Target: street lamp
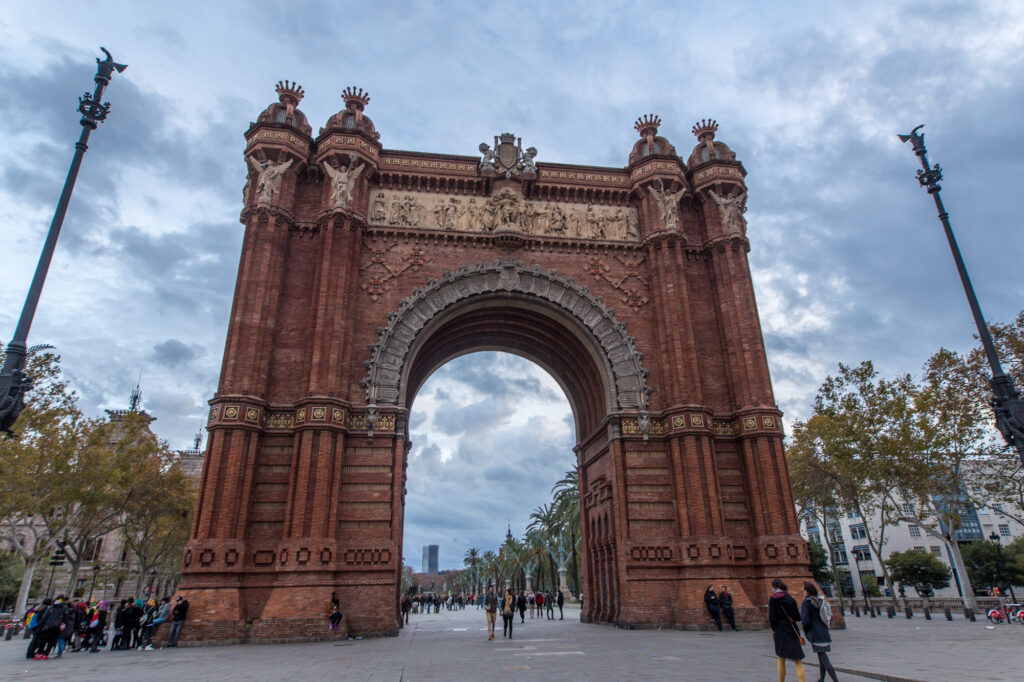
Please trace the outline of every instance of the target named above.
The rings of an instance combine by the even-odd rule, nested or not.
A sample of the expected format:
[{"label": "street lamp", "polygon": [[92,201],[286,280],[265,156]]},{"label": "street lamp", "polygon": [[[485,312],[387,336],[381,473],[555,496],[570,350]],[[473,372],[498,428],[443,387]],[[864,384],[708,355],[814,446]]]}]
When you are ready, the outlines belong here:
[{"label": "street lamp", "polygon": [[899,135],[901,141],[912,143],[914,153],[919,157],[922,169],[917,171],[918,182],[932,195],[952,253],[992,373],[990,384],[994,395],[989,400],[995,414],[996,425],[1009,446],[1014,447],[1024,465],[1024,403],[1011,377],[1004,373],[960,253],[951,225],[940,196],[942,174],[940,164],[931,165],[928,160],[924,140],[924,133],[918,133],[923,123],[906,135]]},{"label": "street lamp", "polygon": [[27,337],[52,257],[90,134],[108,115],[110,104],[102,101],[103,91],[110,82],[113,72],[123,72],[127,65],[114,62],[109,52],[101,47],[106,59],[102,61],[97,58],[97,70],[94,80],[96,85],[93,94],[86,92],[79,100],[78,110],[82,115],[80,122],[82,129],[55,213],[14,335],[6,350],[6,355],[3,367],[0,371],[0,431],[13,435],[11,429],[24,406],[24,396],[31,387],[31,381],[24,372],[27,349]]},{"label": "street lamp", "polygon": [[1016,604],[1016,600],[1013,588],[1012,583],[1007,574],[1005,560],[1001,550],[1001,538],[994,530],[988,538],[996,545],[1001,574],[1009,589],[1012,601]]},{"label": "street lamp", "polygon": [[98,575],[101,569],[100,565],[97,563],[92,566],[93,577],[88,599],[87,601],[91,603],[94,590]]}]

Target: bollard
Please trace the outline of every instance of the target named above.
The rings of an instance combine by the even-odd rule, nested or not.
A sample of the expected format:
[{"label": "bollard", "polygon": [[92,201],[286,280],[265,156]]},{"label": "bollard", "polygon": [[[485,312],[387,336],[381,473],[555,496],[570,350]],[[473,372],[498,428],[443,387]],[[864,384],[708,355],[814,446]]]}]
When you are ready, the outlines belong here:
[{"label": "bollard", "polygon": [[4,635],[4,640],[7,641],[11,640],[14,633],[14,629],[13,625],[6,629],[6,631]]},{"label": "bollard", "polygon": [[894,618],[895,614],[895,608],[890,605],[886,607],[886,609],[887,617],[890,619]]},{"label": "bollard", "polygon": [[951,621],[953,620],[951,610],[948,606],[943,608],[943,610],[946,620]]},{"label": "bollard", "polygon": [[907,605],[905,609],[905,615],[907,620],[912,619],[913,615],[912,607],[908,605]]},{"label": "bollard", "polygon": [[973,610],[965,606],[964,611],[965,618],[966,618],[972,622],[976,622],[976,618]]},{"label": "bollard", "polygon": [[923,610],[924,616],[926,620],[931,620],[931,613],[929,608],[927,607],[926,606]]},{"label": "bollard", "polygon": [[859,607],[855,605],[854,608],[854,615],[859,618],[861,615]]}]

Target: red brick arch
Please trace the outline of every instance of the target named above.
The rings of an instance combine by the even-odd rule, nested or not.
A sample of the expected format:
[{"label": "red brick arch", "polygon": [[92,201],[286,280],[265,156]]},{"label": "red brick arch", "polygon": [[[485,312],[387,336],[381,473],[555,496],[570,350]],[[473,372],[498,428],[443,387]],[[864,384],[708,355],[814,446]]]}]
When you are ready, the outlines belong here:
[{"label": "red brick arch", "polygon": [[807,576],[807,548],[800,536],[783,452],[780,413],[775,405],[747,260],[745,168],[716,136],[717,123],[703,120],[692,129],[699,141],[684,161],[651,116],[636,121],[640,135],[622,168],[553,164],[510,134],[499,135],[476,156],[386,150],[365,110],[370,98],[361,90],[346,90],[347,109],[330,118],[316,137],[297,105],[302,91],[285,82],[279,103],[268,108],[246,132],[249,175],[241,217],[245,233],[218,390],[211,402],[208,444],[195,519],[183,559],[181,589],[192,603],[185,635],[194,642],[323,637],[327,599],[335,591],[342,603],[347,634],[393,634],[398,631],[409,407],[430,372],[457,355],[486,348],[518,353],[542,365],[562,385],[576,415],[585,620],[626,626],[708,627],[702,592],[709,581],[728,583],[742,624],[760,625],[772,576],[797,581]]}]

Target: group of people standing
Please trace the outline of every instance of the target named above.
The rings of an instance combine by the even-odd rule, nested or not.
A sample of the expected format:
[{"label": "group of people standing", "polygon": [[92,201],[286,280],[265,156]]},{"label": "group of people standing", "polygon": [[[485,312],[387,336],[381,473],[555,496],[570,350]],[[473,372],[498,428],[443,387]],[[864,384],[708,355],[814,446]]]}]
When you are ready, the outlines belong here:
[{"label": "group of people standing", "polygon": [[[100,648],[107,646],[110,613],[113,602],[104,600],[90,603],[77,600],[67,601],[62,594],[53,599],[46,598],[40,605],[29,610],[25,617],[25,624],[31,634],[26,656],[30,660],[48,660],[55,649],[57,658],[63,655],[65,650],[98,652]],[[172,609],[169,597],[165,597],[158,603],[156,599],[122,599],[113,616],[113,637],[110,641],[110,650],[126,649],[153,650],[153,637],[158,626],[169,622],[167,647],[175,647],[190,604],[179,595]]]},{"label": "group of people standing", "polygon": [[739,629],[736,627],[733,606],[733,598],[725,585],[721,585],[721,591],[716,593],[714,585],[709,585],[704,594],[705,606],[713,618],[719,631],[723,631],[722,617],[724,614],[733,632]]}]

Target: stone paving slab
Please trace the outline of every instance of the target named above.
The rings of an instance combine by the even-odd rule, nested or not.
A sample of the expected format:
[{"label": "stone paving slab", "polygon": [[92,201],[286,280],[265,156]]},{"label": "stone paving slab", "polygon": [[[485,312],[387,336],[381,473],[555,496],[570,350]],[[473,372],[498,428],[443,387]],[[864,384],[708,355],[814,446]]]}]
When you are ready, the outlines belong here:
[{"label": "stone paving slab", "polygon": [[[0,642],[0,680],[42,679],[107,680],[169,679],[180,680],[286,680],[302,679],[416,682],[423,680],[525,680],[546,682],[624,680],[775,680],[775,659],[768,631],[731,633],[642,630],[629,631],[578,622],[578,611],[567,609],[565,621],[535,619],[515,624],[512,641],[502,638],[499,623],[497,640],[487,642],[483,613],[473,608],[464,611],[415,616],[399,637],[304,644],[252,645],[174,649],[149,652],[130,651],[66,653],[62,659],[42,662],[26,661],[24,639]],[[883,679],[937,682],[975,680],[1019,680],[1024,669],[1024,625],[989,627],[983,622],[850,618],[848,630],[834,632],[833,660],[843,680]],[[808,680],[817,679],[817,668],[808,664]],[[817,660],[807,647],[809,664]],[[797,679],[791,667],[787,680]]]}]

